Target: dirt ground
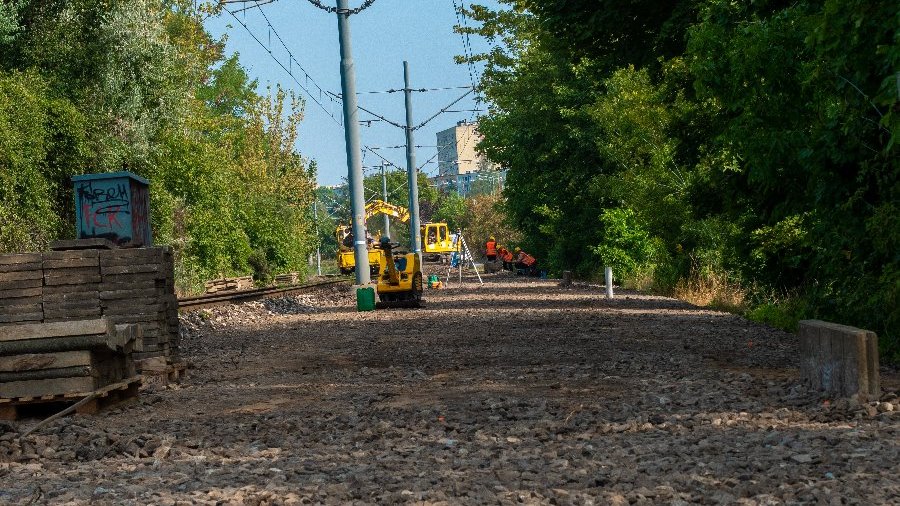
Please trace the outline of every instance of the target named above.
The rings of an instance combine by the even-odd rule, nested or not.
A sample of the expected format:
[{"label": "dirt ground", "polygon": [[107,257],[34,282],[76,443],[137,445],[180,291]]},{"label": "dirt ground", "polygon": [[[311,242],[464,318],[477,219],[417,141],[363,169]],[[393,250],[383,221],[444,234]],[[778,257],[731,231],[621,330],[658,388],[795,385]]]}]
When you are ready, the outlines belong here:
[{"label": "dirt ground", "polygon": [[427,308],[356,313],[352,293],[344,289],[197,312],[185,317],[184,357],[195,365],[183,385],[145,390],[139,400],[96,416],[73,416],[43,427],[20,443],[18,435],[38,420],[0,423],[0,504],[248,504],[359,503],[536,504],[900,504],[900,422],[897,374],[882,372],[886,394],[878,403],[827,402],[797,385],[796,337],[728,314],[700,309],[675,300],[623,292],[609,302],[600,287],[558,288],[555,282],[493,276],[482,286],[472,282],[427,294]]}]

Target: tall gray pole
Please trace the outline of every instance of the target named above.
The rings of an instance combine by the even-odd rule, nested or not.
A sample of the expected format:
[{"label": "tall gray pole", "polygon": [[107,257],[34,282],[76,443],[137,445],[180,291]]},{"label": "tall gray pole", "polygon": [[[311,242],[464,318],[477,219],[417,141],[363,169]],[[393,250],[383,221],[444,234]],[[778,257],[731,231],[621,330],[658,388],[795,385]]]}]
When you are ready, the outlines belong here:
[{"label": "tall gray pole", "polygon": [[421,245],[418,190],[417,183],[417,173],[415,152],[413,136],[412,93],[410,85],[409,66],[408,61],[403,61],[404,68],[406,120],[406,149],[409,193],[410,233],[411,251],[421,255]]},{"label": "tall gray pole", "polygon": [[355,76],[350,33],[348,0],[337,0],[337,11],[341,61],[340,69],[343,99],[343,111],[349,186],[351,194],[351,222],[354,241],[355,275],[357,285],[365,285],[370,283],[370,276],[366,236],[365,205],[361,156]]},{"label": "tall gray pole", "polygon": [[[382,185],[383,191],[383,199],[386,204],[388,201],[388,197],[386,177],[385,168],[385,164],[381,164]],[[390,222],[389,217],[386,213],[384,216],[384,231],[383,236],[390,237]]]},{"label": "tall gray pole", "polygon": [[317,272],[318,276],[322,277],[321,262],[321,253],[320,249],[321,243],[318,223],[317,208],[318,198],[318,194],[315,201],[314,199],[314,216],[316,235],[316,239],[317,249],[316,253],[317,265]]}]

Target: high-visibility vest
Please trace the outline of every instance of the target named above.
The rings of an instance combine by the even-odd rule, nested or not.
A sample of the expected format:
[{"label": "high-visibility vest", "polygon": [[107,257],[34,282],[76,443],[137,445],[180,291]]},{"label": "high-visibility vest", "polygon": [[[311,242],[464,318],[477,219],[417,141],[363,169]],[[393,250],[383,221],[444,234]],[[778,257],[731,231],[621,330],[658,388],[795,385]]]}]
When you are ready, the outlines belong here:
[{"label": "high-visibility vest", "polygon": [[497,255],[496,242],[494,241],[487,241],[486,246],[486,254],[495,256]]},{"label": "high-visibility vest", "polygon": [[526,266],[530,267],[531,266],[536,262],[536,259],[532,256],[524,252],[521,252],[519,262],[520,262]]},{"label": "high-visibility vest", "polygon": [[508,250],[504,250],[503,253],[502,258],[504,262],[508,262],[509,263],[513,262],[514,258],[514,257],[513,253]]}]

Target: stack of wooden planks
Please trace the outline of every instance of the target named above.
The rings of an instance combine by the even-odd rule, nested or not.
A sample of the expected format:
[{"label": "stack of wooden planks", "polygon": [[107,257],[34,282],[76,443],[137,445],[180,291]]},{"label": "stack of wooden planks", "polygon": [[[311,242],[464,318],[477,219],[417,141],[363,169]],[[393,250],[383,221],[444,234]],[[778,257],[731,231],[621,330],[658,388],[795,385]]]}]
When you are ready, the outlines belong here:
[{"label": "stack of wooden planks", "polygon": [[86,250],[52,251],[43,253],[43,304],[44,322],[56,322],[99,318],[101,314],[99,292],[101,279],[99,264],[99,250],[93,249]]},{"label": "stack of wooden planks", "polygon": [[142,248],[122,249],[78,241],[69,241],[59,246],[73,249],[46,252],[0,255],[0,327],[32,322],[65,322],[105,317],[115,324],[140,324],[143,333],[142,352],[134,354],[136,359],[163,356],[177,361],[180,332],[174,285],[174,261],[170,248]]},{"label": "stack of wooden planks", "polygon": [[40,322],[43,318],[42,298],[43,290],[43,281],[42,258],[40,253],[25,253],[0,255],[0,326],[14,324],[22,322]]},{"label": "stack of wooden planks", "polygon": [[95,391],[118,385],[127,390],[138,383],[132,353],[140,344],[140,328],[136,325],[115,325],[106,318],[43,323],[27,323],[4,327],[0,335],[0,418],[15,419],[20,406],[41,403],[77,400]]},{"label": "stack of wooden planks", "polygon": [[278,285],[294,285],[298,283],[299,279],[299,273],[295,272],[288,272],[290,273],[280,274],[275,276],[275,283]]},{"label": "stack of wooden planks", "polygon": [[114,249],[100,251],[100,304],[103,316],[115,323],[141,324],[143,332],[143,351],[135,355],[138,360],[159,356],[178,357],[179,331],[177,312],[177,300],[174,294],[174,268],[171,250],[164,248],[135,248],[131,249]]},{"label": "stack of wooden planks", "polygon": [[210,294],[226,291],[239,291],[252,289],[254,286],[252,276],[242,276],[244,277],[224,278],[207,281],[205,284],[205,293]]}]

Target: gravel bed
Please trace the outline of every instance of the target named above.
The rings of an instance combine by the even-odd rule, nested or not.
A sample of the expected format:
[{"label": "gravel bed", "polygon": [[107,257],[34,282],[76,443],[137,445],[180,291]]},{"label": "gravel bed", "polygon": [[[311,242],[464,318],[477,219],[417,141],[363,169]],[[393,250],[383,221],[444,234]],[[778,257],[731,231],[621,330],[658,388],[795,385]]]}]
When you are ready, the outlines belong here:
[{"label": "gravel bed", "polygon": [[552,281],[526,280],[500,275],[426,292],[426,308],[356,313],[353,294],[346,288],[330,287],[315,293],[202,310],[182,316],[182,351],[193,366],[183,384],[144,391],[138,400],[95,416],[78,415],[59,420],[20,440],[19,434],[38,421],[0,422],[0,504],[283,504],[403,502],[433,504],[900,504],[900,379],[894,371],[882,371],[885,395],[876,403],[824,399],[798,385],[796,337],[728,314],[698,308],[676,300],[627,292],[606,301],[601,288],[585,285],[561,289]]}]

